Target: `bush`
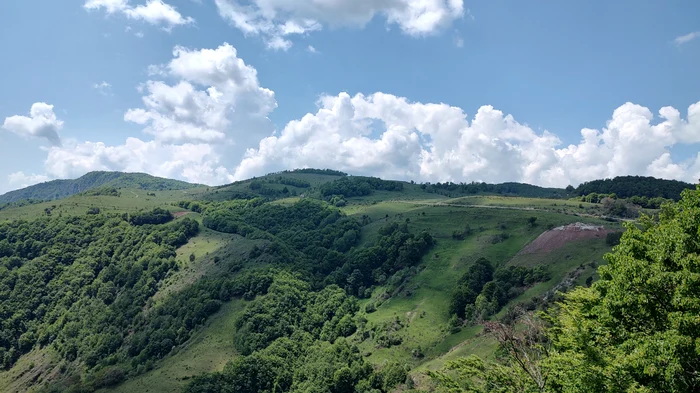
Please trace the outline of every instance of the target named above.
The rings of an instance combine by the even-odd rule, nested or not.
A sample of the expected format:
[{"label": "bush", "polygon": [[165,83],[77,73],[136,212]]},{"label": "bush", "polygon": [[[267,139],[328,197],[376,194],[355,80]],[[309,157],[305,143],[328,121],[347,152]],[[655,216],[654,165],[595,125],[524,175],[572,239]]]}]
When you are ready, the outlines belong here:
[{"label": "bush", "polygon": [[611,232],[606,235],[606,244],[610,246],[615,246],[619,244],[622,236],[622,232],[617,231],[619,232]]}]

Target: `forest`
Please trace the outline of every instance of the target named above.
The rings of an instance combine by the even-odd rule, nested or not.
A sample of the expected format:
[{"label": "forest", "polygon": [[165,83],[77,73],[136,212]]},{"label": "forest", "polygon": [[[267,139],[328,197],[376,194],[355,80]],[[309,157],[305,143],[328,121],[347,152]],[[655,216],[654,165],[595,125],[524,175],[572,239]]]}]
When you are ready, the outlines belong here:
[{"label": "forest", "polygon": [[693,184],[683,182],[675,180],[658,179],[653,177],[635,176],[619,176],[612,179],[595,180],[583,183],[577,187],[574,191],[577,195],[582,196],[588,195],[593,193],[600,194],[614,194],[620,198],[643,197],[650,198],[655,198],[659,197],[678,201],[681,197],[682,191],[696,188]]},{"label": "forest", "polygon": [[[176,248],[184,244],[199,231],[198,222],[188,219],[165,225],[144,224],[138,227],[124,217],[97,214],[78,217],[48,217],[28,222],[18,221],[0,224],[0,337],[0,356],[3,368],[10,368],[19,357],[33,348],[51,345],[67,362],[80,358],[85,363],[88,380],[94,375],[112,375],[107,380],[119,382],[109,367],[117,363],[133,359],[128,365],[134,369],[151,359],[163,356],[175,345],[175,341],[161,341],[157,349],[151,336],[150,345],[139,345],[128,332],[153,322],[142,311],[147,301],[155,292],[158,282],[178,268],[174,260]],[[87,383],[95,389],[105,382],[98,380]],[[195,327],[191,322],[182,334]]]}]

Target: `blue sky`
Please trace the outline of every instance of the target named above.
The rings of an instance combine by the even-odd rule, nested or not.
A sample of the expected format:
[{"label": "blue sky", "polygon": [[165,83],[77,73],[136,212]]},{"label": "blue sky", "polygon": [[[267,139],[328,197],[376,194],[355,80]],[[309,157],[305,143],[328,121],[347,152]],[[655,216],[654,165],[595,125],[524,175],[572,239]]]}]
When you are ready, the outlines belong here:
[{"label": "blue sky", "polygon": [[417,0],[384,1],[180,0],[25,0],[0,3],[0,125],[0,192],[48,179],[79,176],[90,170],[126,170],[215,184],[281,169],[308,166],[332,167],[353,173],[425,181],[518,181],[559,186],[614,175],[639,174],[694,181],[700,177],[700,103],[700,37],[700,3],[693,1],[655,2],[621,1],[559,2],[555,3],[428,1],[429,9],[421,9]]}]

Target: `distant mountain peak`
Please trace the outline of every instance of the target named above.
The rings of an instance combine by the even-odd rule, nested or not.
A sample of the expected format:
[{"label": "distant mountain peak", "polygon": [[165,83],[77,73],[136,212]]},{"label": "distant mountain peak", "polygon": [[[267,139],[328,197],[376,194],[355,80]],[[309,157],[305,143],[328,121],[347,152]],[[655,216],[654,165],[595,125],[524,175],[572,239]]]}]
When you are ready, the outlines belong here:
[{"label": "distant mountain peak", "polygon": [[133,173],[110,171],[92,171],[76,179],[61,179],[44,182],[0,195],[0,203],[14,202],[27,199],[44,200],[55,200],[64,198],[100,187],[127,188],[137,188],[149,191],[174,190],[182,190],[200,186],[196,184],[153,176],[145,173]]}]

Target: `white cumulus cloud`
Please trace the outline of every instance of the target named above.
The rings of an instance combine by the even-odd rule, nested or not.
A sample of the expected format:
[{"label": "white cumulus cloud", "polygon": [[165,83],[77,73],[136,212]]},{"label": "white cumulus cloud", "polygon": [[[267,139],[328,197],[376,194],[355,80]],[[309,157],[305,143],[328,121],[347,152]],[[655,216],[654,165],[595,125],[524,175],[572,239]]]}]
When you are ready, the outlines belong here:
[{"label": "white cumulus cloud", "polygon": [[176,26],[185,25],[194,23],[194,19],[190,17],[184,17],[179,13],[175,7],[160,0],[148,0],[148,3],[133,6],[126,0],[87,0],[84,4],[84,8],[88,10],[103,10],[108,14],[121,14],[130,19],[144,21],[153,25],[157,25],[164,26],[164,29],[169,30]]},{"label": "white cumulus cloud", "polygon": [[286,50],[292,47],[291,36],[305,34],[322,29],[323,25],[362,27],[377,16],[382,16],[388,24],[398,26],[403,33],[412,36],[420,36],[432,34],[449,25],[455,20],[463,17],[465,10],[462,0],[280,0],[254,0],[245,2],[238,0],[215,0],[220,15],[246,35],[258,35],[263,37],[269,49]]},{"label": "white cumulus cloud", "polygon": [[28,136],[46,139],[51,145],[60,146],[61,140],[58,133],[63,125],[63,121],[59,120],[53,110],[53,106],[42,102],[37,102],[32,105],[30,111],[29,116],[16,115],[5,118],[2,128],[22,136]]},{"label": "white cumulus cloud", "polygon": [[8,185],[10,189],[18,189],[28,187],[28,186],[43,182],[50,180],[49,176],[41,174],[25,174],[24,172],[20,171],[8,175]]},{"label": "white cumulus cloud", "polygon": [[236,49],[227,43],[215,49],[192,50],[182,47],[175,47],[172,61],[165,65],[149,67],[152,75],[175,78],[180,81],[172,85],[162,81],[147,81],[141,90],[148,93],[143,97],[144,108],[129,109],[123,119],[145,126],[145,132],[154,136],[157,141],[165,143],[217,143],[228,142],[244,148],[258,141],[261,136],[271,133],[273,129],[267,117],[277,106],[273,91],[260,86],[255,69],[238,57]]},{"label": "white cumulus cloud", "polygon": [[682,119],[679,111],[668,106],[658,111],[661,122],[655,123],[650,109],[629,102],[616,109],[603,130],[582,129],[580,143],[564,147],[556,135],[547,131],[539,133],[491,106],[482,106],[470,120],[461,108],[441,104],[413,103],[404,98],[378,92],[369,96],[342,93],[337,96],[321,97],[319,110],[289,123],[278,136],[265,137],[256,149],[249,149],[233,176],[240,179],[284,168],[307,167],[330,167],[357,173],[393,178],[429,181],[480,181],[493,182],[516,181],[547,186],[564,186],[594,179],[624,175],[648,175],[696,182],[700,164],[696,159],[680,162],[673,162],[669,149],[674,145],[700,142],[700,102],[689,106],[687,120]]},{"label": "white cumulus cloud", "polygon": [[21,184],[52,178],[76,177],[93,170],[139,171],[161,176],[214,185],[285,169],[304,167],[334,168],[352,173],[404,180],[469,182],[473,181],[498,182],[515,181],[546,186],[577,185],[584,181],[621,175],[647,175],[696,182],[700,176],[700,153],[681,161],[670,152],[674,146],[696,146],[700,141],[700,102],[691,104],[684,113],[674,107],[662,107],[656,115],[649,108],[628,102],[613,110],[609,120],[591,119],[591,128],[581,129],[578,143],[564,145],[555,132],[537,131],[490,105],[482,106],[469,116],[464,109],[443,103],[422,103],[385,93],[324,95],[318,99],[318,110],[291,121],[276,131],[268,118],[277,105],[273,91],[261,86],[255,68],[242,60],[233,46],[224,44],[212,49],[174,48],[172,59],[167,63],[148,67],[151,78],[140,86],[143,106],[127,110],[124,116],[125,121],[143,125],[145,138],[130,137],[122,144],[111,146],[102,142],[65,140],[62,146],[58,134],[63,124],[53,112],[53,106],[43,103],[33,104],[29,116],[13,116],[5,119],[3,128],[21,135],[41,137],[52,142],[45,165],[45,174],[36,175],[14,174],[14,183]]},{"label": "white cumulus cloud", "polygon": [[180,179],[197,183],[219,184],[231,181],[232,177],[224,167],[219,164],[220,157],[214,150],[213,145],[188,143],[177,145],[162,144],[156,141],[143,141],[137,138],[128,138],[123,145],[109,146],[101,142],[84,142],[80,143],[72,142],[63,147],[52,147],[49,151],[45,166],[48,175],[53,178],[74,178],[94,170],[144,172],[163,177]]}]

